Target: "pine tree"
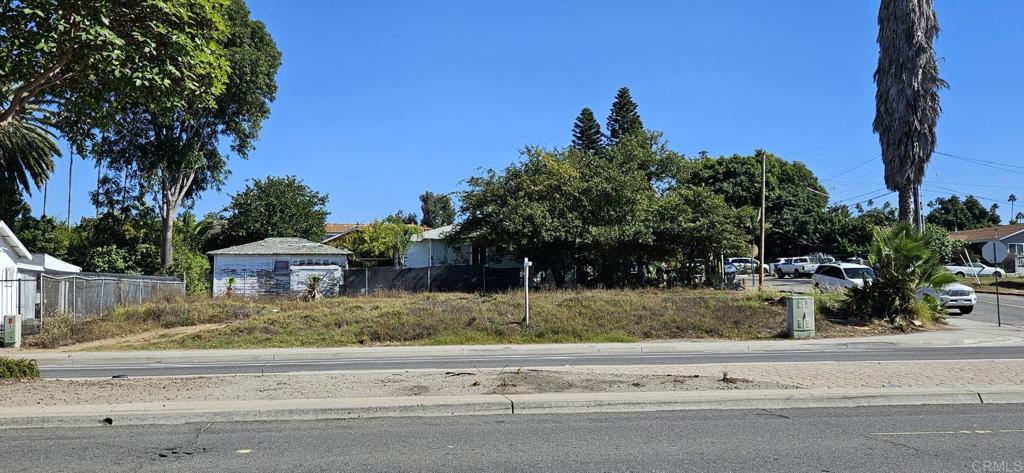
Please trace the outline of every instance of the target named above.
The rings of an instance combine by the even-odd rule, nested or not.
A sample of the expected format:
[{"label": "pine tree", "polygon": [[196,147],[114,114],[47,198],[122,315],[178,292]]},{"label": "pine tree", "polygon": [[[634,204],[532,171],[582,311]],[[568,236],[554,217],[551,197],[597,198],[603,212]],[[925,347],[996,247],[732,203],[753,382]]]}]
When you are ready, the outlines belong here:
[{"label": "pine tree", "polygon": [[604,145],[604,138],[602,134],[600,125],[597,121],[591,109],[586,107],[581,110],[575,121],[573,128],[573,137],[571,145],[574,149],[596,153],[600,151]]},{"label": "pine tree", "polygon": [[634,133],[638,133],[643,131],[644,127],[637,109],[637,104],[632,100],[628,87],[623,87],[618,90],[609,115],[607,124],[609,140],[609,144],[616,144],[624,137]]}]

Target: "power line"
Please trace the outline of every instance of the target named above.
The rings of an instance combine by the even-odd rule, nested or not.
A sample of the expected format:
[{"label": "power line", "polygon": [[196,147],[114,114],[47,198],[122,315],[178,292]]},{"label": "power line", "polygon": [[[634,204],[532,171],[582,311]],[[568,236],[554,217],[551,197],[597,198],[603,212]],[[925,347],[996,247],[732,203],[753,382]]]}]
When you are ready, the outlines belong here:
[{"label": "power line", "polygon": [[874,161],[880,157],[882,157],[880,153],[860,163],[842,171],[837,174],[823,180],[829,181],[859,168],[869,163]]},{"label": "power line", "polygon": [[882,188],[876,189],[839,200],[832,202],[835,204],[839,204],[847,201],[854,200],[861,197],[883,191],[887,190],[887,188]]},{"label": "power line", "polygon": [[1006,172],[1024,175],[1024,166],[980,159],[940,152],[935,152],[935,154],[948,157],[975,164],[988,167]]}]

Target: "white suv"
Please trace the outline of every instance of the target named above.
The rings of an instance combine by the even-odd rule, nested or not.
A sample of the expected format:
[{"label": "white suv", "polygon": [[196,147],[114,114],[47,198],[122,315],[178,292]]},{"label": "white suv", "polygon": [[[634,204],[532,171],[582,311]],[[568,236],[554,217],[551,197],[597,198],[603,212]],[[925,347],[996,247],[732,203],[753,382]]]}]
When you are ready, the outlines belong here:
[{"label": "white suv", "polygon": [[936,299],[944,309],[957,309],[962,314],[971,314],[977,301],[977,297],[973,288],[959,283],[953,283],[943,286],[939,292],[930,287],[922,287],[916,293],[917,299],[922,299],[926,295],[930,296]]},{"label": "white suv", "polygon": [[827,263],[818,265],[811,279],[814,287],[819,290],[826,290],[847,289],[853,287],[862,287],[866,281],[870,281],[874,279],[875,275],[872,269],[866,266],[852,263]]}]

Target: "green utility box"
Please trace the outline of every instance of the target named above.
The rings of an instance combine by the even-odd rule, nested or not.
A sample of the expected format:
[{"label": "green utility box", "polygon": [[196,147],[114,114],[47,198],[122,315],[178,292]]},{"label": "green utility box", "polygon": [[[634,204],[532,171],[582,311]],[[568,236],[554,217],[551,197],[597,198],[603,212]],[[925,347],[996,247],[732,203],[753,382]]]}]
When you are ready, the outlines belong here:
[{"label": "green utility box", "polygon": [[815,336],[814,309],[814,301],[812,296],[793,295],[786,297],[787,333],[790,338],[809,338]]}]

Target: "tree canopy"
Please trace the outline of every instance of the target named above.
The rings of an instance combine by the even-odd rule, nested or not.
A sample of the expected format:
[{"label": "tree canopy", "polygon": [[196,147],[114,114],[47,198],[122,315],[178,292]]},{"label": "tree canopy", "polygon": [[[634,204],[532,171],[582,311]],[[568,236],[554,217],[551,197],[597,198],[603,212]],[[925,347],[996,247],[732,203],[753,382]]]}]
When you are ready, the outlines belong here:
[{"label": "tree canopy", "polygon": [[220,41],[227,34],[223,14],[227,0],[93,0],[87,1],[5,0],[0,3],[0,56],[5,58],[0,74],[0,84],[13,85],[0,104],[0,128],[7,127],[29,104],[47,101],[58,114],[57,127],[66,135],[76,135],[94,128],[102,128],[101,120],[122,103],[142,103],[175,109],[184,103],[203,101],[210,103],[224,88],[229,68]]},{"label": "tree canopy", "polygon": [[435,228],[453,224],[456,216],[456,212],[451,199],[447,194],[437,194],[427,191],[420,195],[421,209],[422,218],[420,220],[421,224],[428,227]]},{"label": "tree canopy", "polygon": [[947,198],[939,197],[928,203],[930,211],[926,218],[926,222],[937,225],[950,231],[967,230],[994,226],[1000,224],[1001,218],[997,212],[998,206],[994,204],[987,210],[975,196],[969,195],[962,201],[958,195],[953,195]]},{"label": "tree canopy", "polygon": [[324,227],[328,213],[326,207],[328,196],[315,191],[293,176],[279,177],[269,176],[264,179],[251,179],[242,192],[232,195],[230,203],[223,211],[225,221],[220,242],[225,246],[247,243],[271,237],[297,237],[319,242],[324,237]]}]

